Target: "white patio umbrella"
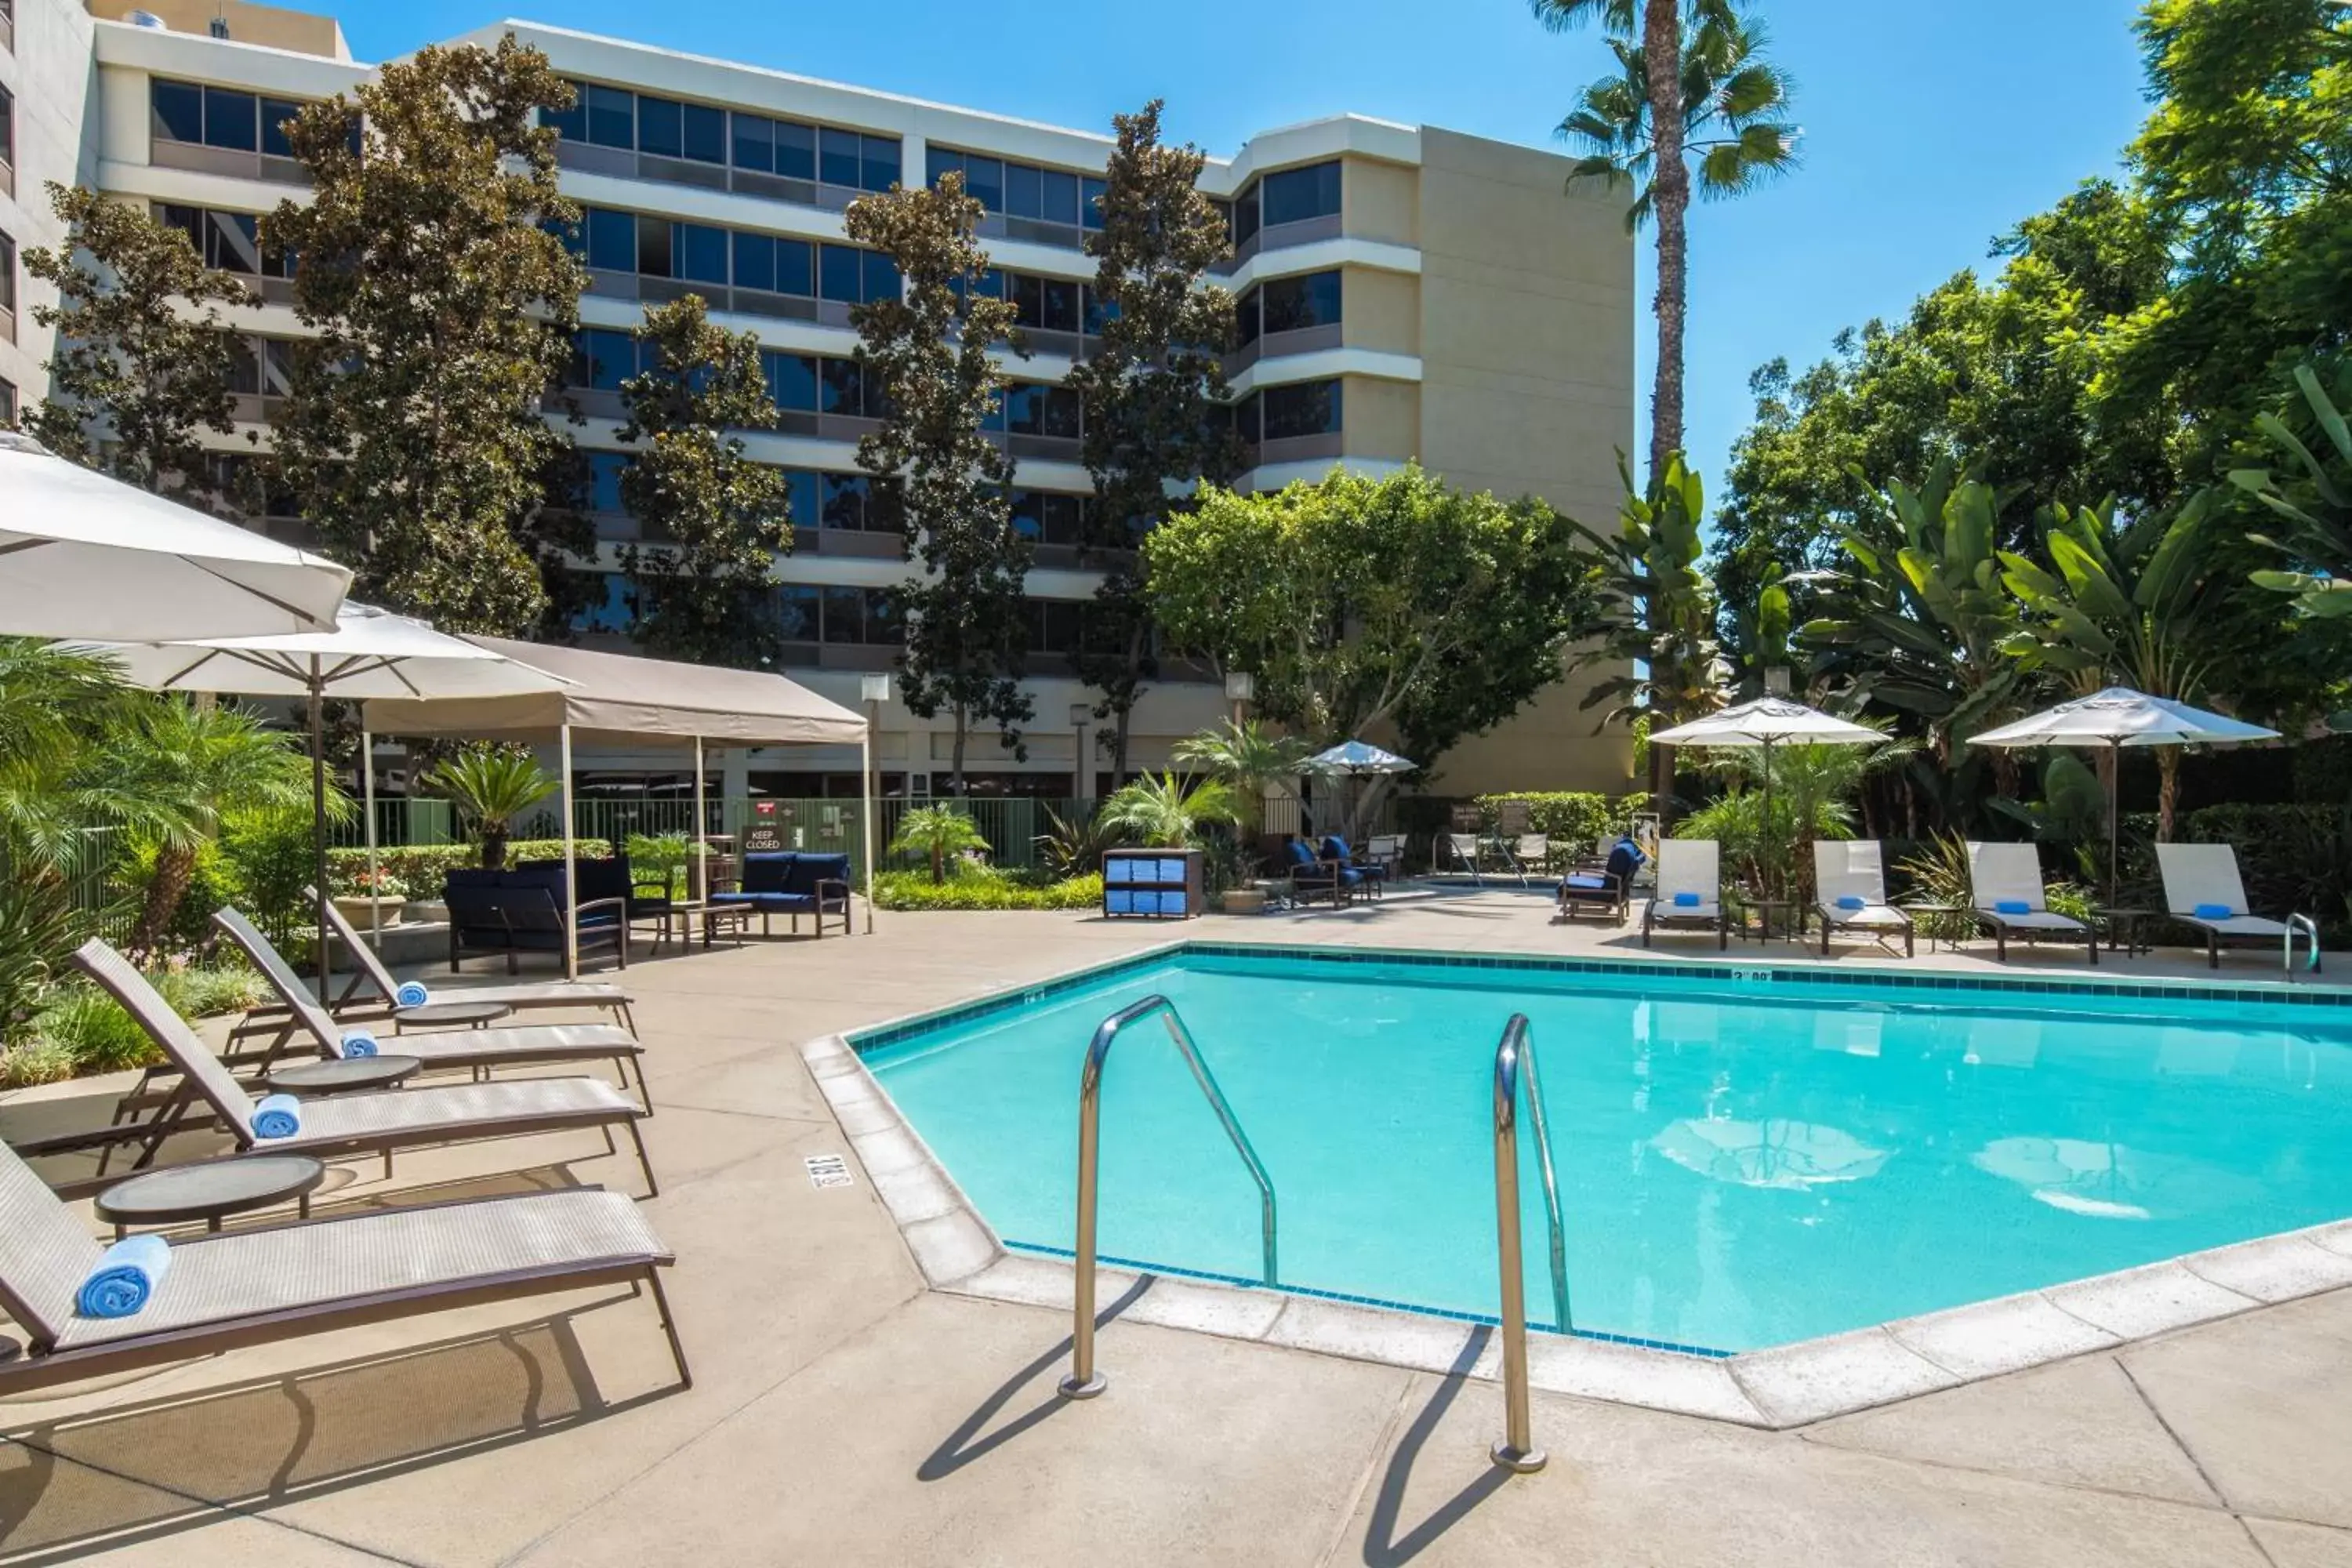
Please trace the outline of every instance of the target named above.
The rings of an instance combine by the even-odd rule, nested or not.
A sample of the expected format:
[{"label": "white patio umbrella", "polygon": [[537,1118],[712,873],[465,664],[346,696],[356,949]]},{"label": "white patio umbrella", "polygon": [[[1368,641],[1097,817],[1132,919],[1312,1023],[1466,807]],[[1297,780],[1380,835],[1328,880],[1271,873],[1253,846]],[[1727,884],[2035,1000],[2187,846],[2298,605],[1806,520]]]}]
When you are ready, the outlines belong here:
[{"label": "white patio umbrella", "polygon": [[330,629],[351,581],[342,566],[68,462],[25,437],[0,431],[0,633],[50,637],[159,640],[197,637],[275,635]]},{"label": "white patio umbrella", "polygon": [[1667,1158],[1709,1179],[1744,1186],[1789,1190],[1864,1179],[1875,1174],[1890,1156],[1889,1152],[1868,1146],[1848,1132],[1832,1125],[1770,1118],[1759,1121],[1690,1117],[1671,1122],[1651,1140],[1651,1146]]},{"label": "white patio umbrella", "polygon": [[[325,775],[321,709],[325,698],[497,697],[558,689],[571,683],[473,643],[438,632],[425,623],[366,605],[346,602],[337,615],[335,631],[272,637],[94,645],[120,660],[131,682],[158,690],[303,699],[307,704],[313,780],[320,996],[329,995]],[[362,777],[373,781],[368,757],[362,756]],[[367,826],[372,848],[374,826],[372,815]]]},{"label": "white patio umbrella", "polygon": [[1348,740],[1307,759],[1299,766],[1302,774],[1335,776],[1384,776],[1412,772],[1417,767],[1416,763],[1361,740]]},{"label": "white patio umbrella", "polygon": [[1768,696],[1731,707],[1650,736],[1652,744],[1763,748],[1763,822],[1769,831],[1771,786],[1770,756],[1775,744],[1879,744],[1887,738],[1881,732],[1782,697]]},{"label": "white patio umbrella", "polygon": [[[2278,731],[2122,687],[2110,687],[1969,738],[1969,744],[2031,748],[2053,745],[2116,748],[2231,742],[2278,738]],[[2109,771],[2107,812],[2110,830],[2107,900],[2112,906],[2116,894],[2119,837],[2117,800],[2119,767]]]}]

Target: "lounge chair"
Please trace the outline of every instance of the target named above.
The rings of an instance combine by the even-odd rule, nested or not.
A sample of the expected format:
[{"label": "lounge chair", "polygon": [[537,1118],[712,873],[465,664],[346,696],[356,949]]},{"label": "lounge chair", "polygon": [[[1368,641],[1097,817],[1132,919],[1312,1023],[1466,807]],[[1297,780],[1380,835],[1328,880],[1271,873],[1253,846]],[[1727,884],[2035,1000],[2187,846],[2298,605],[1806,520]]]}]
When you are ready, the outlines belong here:
[{"label": "lounge chair", "polygon": [[2162,844],[2156,846],[2168,912],[2172,918],[2202,932],[2208,944],[2209,966],[2218,970],[2220,946],[2223,941],[2284,942],[2291,929],[2284,922],[2251,913],[2232,846],[2225,844]]},{"label": "lounge chair", "polygon": [[[463,1068],[485,1078],[497,1067],[605,1060],[615,1063],[623,1088],[628,1087],[630,1063],[642,1056],[642,1044],[623,1029],[602,1024],[555,1025],[457,1029],[383,1036],[378,1042],[381,1051],[419,1058],[425,1071]],[[327,1013],[274,946],[238,910],[224,907],[211,918],[263,975],[290,1015],[290,1026],[309,1036],[313,1048],[324,1057],[342,1057],[346,1030]],[[653,1110],[641,1066],[636,1074],[637,1087],[648,1115]]]},{"label": "lounge chair", "polygon": [[0,1146],[0,1303],[27,1341],[22,1354],[0,1363],[0,1397],[314,1332],[513,1299],[605,1285],[645,1286],[654,1300],[683,1387],[692,1379],[657,1271],[674,1260],[632,1199],[594,1187],[359,1213],[328,1219],[172,1240],[169,1264],[142,1308],[127,1317],[79,1316],[75,1298],[105,1253],[79,1218],[11,1151]]},{"label": "lounge chair", "polygon": [[1815,910],[1822,923],[1821,952],[1828,955],[1832,931],[1861,931],[1882,943],[1899,931],[1906,958],[1916,956],[1916,935],[1912,917],[1886,902],[1882,850],[1879,842],[1817,840],[1813,845],[1816,885]]},{"label": "lounge chair", "polygon": [[2025,941],[2056,938],[2084,940],[2090,963],[2097,964],[2096,932],[2081,921],[2048,910],[2036,847],[2023,843],[1982,843],[1969,840],[1966,846],[1970,870],[1972,914],[1995,935],[1998,960],[2005,963],[2007,941],[2013,936]]},{"label": "lounge chair", "polygon": [[1561,878],[1557,891],[1559,913],[1562,920],[1572,920],[1580,910],[1592,909],[1612,914],[1620,925],[1628,915],[1633,877],[1645,857],[1632,840],[1622,838],[1612,842],[1607,859],[1597,868],[1569,872]]},{"label": "lounge chair", "polygon": [[[467,988],[444,994],[438,1000],[503,1005],[520,1011],[575,1007],[610,1012],[620,1026],[634,1034],[633,994],[615,984],[601,982],[551,982]],[[375,950],[331,901],[326,908],[329,925],[355,966],[352,981],[329,1009],[339,1017],[356,1008],[399,1018],[404,1010],[396,1000],[401,986]],[[306,909],[315,899],[315,891],[305,888]],[[362,986],[373,992],[373,995],[362,994]]]},{"label": "lounge chair", "polygon": [[1671,839],[1660,844],[1654,896],[1646,907],[1641,937],[1644,948],[1650,945],[1654,929],[1712,929],[1717,934],[1719,950],[1728,948],[1729,918],[1721,900],[1720,846],[1715,840]]},{"label": "lounge chair", "polygon": [[[540,1078],[349,1094],[302,1101],[299,1130],[291,1136],[263,1139],[254,1128],[257,1103],[208,1047],[121,953],[95,938],[77,951],[73,962],[115,999],[184,1074],[183,1112],[194,1096],[205,1101],[243,1153],[305,1153],[320,1157],[381,1152],[388,1164],[398,1149],[589,1128],[603,1132],[610,1151],[614,1126],[625,1126],[635,1147],[650,1196],[658,1190],[636,1121],[646,1112],[604,1082],[583,1078]],[[153,1123],[142,1164],[177,1124],[180,1111],[168,1110]]]}]

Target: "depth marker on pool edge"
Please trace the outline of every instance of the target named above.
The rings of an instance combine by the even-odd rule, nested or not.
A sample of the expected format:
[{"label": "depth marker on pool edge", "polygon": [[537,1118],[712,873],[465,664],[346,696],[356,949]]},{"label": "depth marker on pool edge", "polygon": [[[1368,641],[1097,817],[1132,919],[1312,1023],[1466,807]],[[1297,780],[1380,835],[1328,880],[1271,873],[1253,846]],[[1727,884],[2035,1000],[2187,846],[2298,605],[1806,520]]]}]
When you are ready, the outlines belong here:
[{"label": "depth marker on pool edge", "polygon": [[819,1189],[851,1186],[855,1180],[848,1171],[844,1157],[837,1154],[823,1154],[804,1157],[804,1165],[813,1186]]}]

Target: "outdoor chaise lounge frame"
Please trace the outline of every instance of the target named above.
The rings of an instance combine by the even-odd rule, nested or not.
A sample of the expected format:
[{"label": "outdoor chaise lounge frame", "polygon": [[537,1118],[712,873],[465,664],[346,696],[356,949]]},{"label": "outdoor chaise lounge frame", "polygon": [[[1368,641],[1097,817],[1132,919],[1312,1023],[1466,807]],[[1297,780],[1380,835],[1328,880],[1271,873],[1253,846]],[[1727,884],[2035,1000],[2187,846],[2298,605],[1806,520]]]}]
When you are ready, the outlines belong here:
[{"label": "outdoor chaise lounge frame", "polygon": [[[1885,944],[1893,934],[1901,934],[1905,957],[1916,956],[1916,931],[1911,916],[1886,901],[1882,847],[1875,840],[1816,840],[1814,845],[1816,903],[1813,910],[1822,922],[1821,953],[1827,957],[1833,931],[1859,931]],[[1841,907],[1840,898],[1860,900],[1859,907]]]},{"label": "outdoor chaise lounge frame", "polygon": [[[2086,923],[2047,910],[2038,853],[2032,843],[1966,842],[1969,860],[1973,916],[1995,935],[1997,961],[2005,962],[2007,941],[2013,936],[2028,942],[2053,938],[2084,941],[2090,964],[2097,964],[2097,933]],[[2025,903],[2026,910],[2003,912],[1995,906],[2002,901]]]},{"label": "outdoor chaise lounge frame", "polygon": [[[484,1079],[496,1068],[587,1061],[610,1061],[616,1067],[621,1089],[630,1088],[630,1065],[643,1057],[643,1045],[628,1033],[607,1024],[560,1024],[487,1028],[463,1028],[388,1036],[378,1043],[382,1051],[419,1058],[425,1071],[465,1068]],[[211,918],[263,975],[289,1010],[290,1025],[309,1036],[317,1053],[340,1058],[343,1030],[315,1000],[305,984],[270,942],[236,909],[224,907]],[[640,1062],[635,1083],[648,1116],[654,1111]]]},{"label": "outdoor chaise lounge frame", "polygon": [[[2219,969],[2219,950],[2222,942],[2283,942],[2292,929],[2284,922],[2251,913],[2233,846],[2226,844],[2159,843],[2156,847],[2168,913],[2173,920],[2201,931],[2207,942],[2210,967]],[[2221,918],[2198,916],[2197,908],[2210,905],[2222,905],[2232,912]],[[2314,968],[2319,967],[2315,938]]]},{"label": "outdoor chaise lounge frame", "polygon": [[[1641,936],[1643,947],[1650,946],[1654,929],[1710,929],[1717,934],[1719,950],[1728,949],[1729,919],[1721,899],[1720,847],[1715,840],[1673,839],[1660,843],[1654,896],[1645,908]],[[1678,892],[1696,893],[1699,901],[1694,906],[1676,906],[1673,900]]]},{"label": "outdoor chaise lounge frame", "polygon": [[[613,983],[598,981],[553,981],[452,988],[438,1000],[504,1005],[520,1011],[573,1007],[610,1012],[620,1026],[634,1034],[633,994]],[[399,984],[376,951],[331,901],[327,904],[327,917],[334,935],[352,960],[353,973],[342,994],[330,1005],[330,1011],[340,1019],[358,1009],[397,1019],[404,1011],[394,1000]],[[306,887],[302,897],[310,902],[316,902],[315,891]]]},{"label": "outdoor chaise lounge frame", "polygon": [[320,1157],[378,1152],[389,1171],[393,1154],[402,1149],[583,1129],[600,1131],[612,1152],[614,1123],[627,1127],[651,1196],[659,1191],[636,1121],[645,1111],[604,1082],[584,1078],[537,1078],[360,1093],[307,1100],[302,1107],[303,1130],[292,1137],[262,1140],[251,1126],[256,1103],[207,1047],[120,952],[95,938],[77,952],[73,961],[121,1005],[184,1074],[181,1095],[147,1129],[148,1146],[138,1163],[146,1164],[196,1098],[201,1098],[236,1142],[238,1153],[304,1153]]},{"label": "outdoor chaise lounge frame", "polygon": [[75,1215],[13,1152],[0,1147],[0,1304],[29,1340],[22,1354],[0,1363],[0,1396],[343,1328],[611,1283],[643,1289],[653,1298],[683,1388],[692,1377],[658,1271],[674,1261],[633,1200],[595,1187],[383,1210],[172,1241],[172,1265],[140,1313],[115,1320],[77,1316],[73,1298],[104,1250]]}]

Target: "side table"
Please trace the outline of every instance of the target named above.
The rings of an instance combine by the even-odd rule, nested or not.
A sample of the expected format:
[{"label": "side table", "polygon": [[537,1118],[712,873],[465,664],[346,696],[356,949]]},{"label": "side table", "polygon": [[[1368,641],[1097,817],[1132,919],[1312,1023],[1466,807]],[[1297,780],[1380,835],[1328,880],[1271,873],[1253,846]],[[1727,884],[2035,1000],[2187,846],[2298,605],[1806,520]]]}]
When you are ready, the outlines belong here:
[{"label": "side table", "polygon": [[248,1155],[163,1168],[135,1176],[104,1191],[93,1202],[98,1215],[112,1223],[119,1241],[132,1225],[160,1226],[203,1219],[208,1232],[219,1232],[222,1218],[295,1200],[299,1216],[309,1217],[309,1194],[322,1183],[326,1168],[319,1160],[304,1155]]}]

